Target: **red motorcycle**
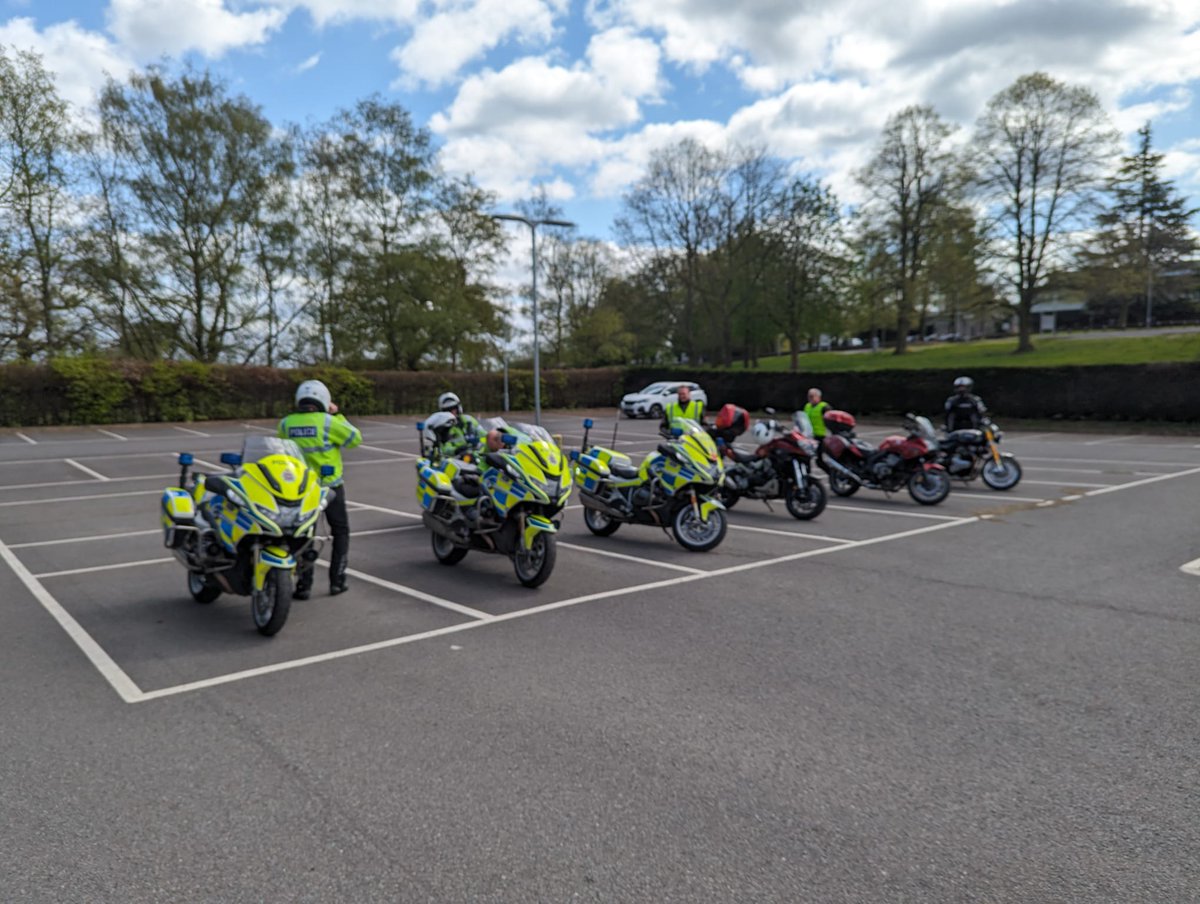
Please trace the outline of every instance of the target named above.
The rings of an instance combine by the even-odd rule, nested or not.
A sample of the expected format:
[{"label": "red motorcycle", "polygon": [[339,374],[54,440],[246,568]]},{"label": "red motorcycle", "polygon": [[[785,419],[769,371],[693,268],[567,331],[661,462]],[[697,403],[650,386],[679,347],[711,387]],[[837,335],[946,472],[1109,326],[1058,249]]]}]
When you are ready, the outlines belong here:
[{"label": "red motorcycle", "polygon": [[819,463],[828,474],[832,491],[839,496],[850,497],[862,487],[893,493],[906,487],[914,500],[921,505],[937,505],[946,498],[951,488],[950,476],[938,461],[939,453],[935,431],[926,417],[907,414],[902,425],[908,435],[893,435],[885,438],[878,448],[854,436],[856,421],[847,411],[829,410],[823,415],[828,432],[823,442]]},{"label": "red motorcycle", "polygon": [[817,452],[817,445],[811,437],[811,427],[803,412],[796,412],[793,425],[786,428],[774,420],[759,420],[751,433],[757,444],[755,451],[747,452],[735,448],[732,441],[746,431],[748,416],[744,409],[728,404],[719,412],[714,426],[708,430],[722,448],[727,461],[724,480],[719,492],[727,509],[733,507],[741,498],[760,499],[770,508],[770,499],[783,499],[790,514],[800,520],[812,520],[824,510],[827,500],[824,487],[812,474],[812,462]]}]

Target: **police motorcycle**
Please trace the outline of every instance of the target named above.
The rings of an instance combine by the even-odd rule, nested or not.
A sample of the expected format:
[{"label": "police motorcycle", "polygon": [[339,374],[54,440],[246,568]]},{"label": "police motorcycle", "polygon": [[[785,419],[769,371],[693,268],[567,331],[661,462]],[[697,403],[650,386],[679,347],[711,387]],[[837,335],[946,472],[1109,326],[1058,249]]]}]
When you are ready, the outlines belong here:
[{"label": "police motorcycle", "polygon": [[731,508],[742,498],[762,500],[770,509],[770,499],[783,499],[790,514],[798,520],[812,520],[826,508],[827,498],[823,485],[811,472],[818,449],[807,415],[802,411],[795,411],[791,425],[783,426],[773,418],[758,420],[750,432],[757,446],[751,453],[734,447],[733,440],[744,431],[748,417],[743,409],[727,404],[722,409],[709,433],[713,435],[727,460],[724,481],[719,492],[727,508]]},{"label": "police motorcycle", "polygon": [[709,551],[721,543],[728,529],[725,507],[716,495],[725,476],[716,443],[694,419],[673,420],[666,442],[658,444],[657,451],[648,455],[639,467],[634,465],[627,455],[589,444],[589,433],[594,421],[585,419],[581,450],[570,452],[587,528],[597,536],[609,536],[623,524],[647,524],[669,530],[684,549],[695,552]]},{"label": "police motorcycle", "polygon": [[260,635],[276,635],[288,618],[292,598],[294,574],[300,560],[311,568],[318,555],[317,522],[333,491],[322,486],[321,478],[332,476],[333,466],[322,467],[320,476],[307,466],[302,453],[294,441],[258,435],[245,437],[241,453],[223,453],[219,460],[231,470],[224,474],[193,473],[194,457],[189,453],[179,454],[180,486],[166,488],[160,501],[164,544],[187,569],[189,591],[197,603],[212,604],[223,592],[250,597],[253,622]]},{"label": "police motorcycle", "polygon": [[978,429],[961,429],[947,432],[938,442],[939,460],[945,467],[950,477],[966,482],[980,477],[989,488],[999,491],[1010,490],[1020,482],[1022,475],[1021,465],[1013,454],[1000,452],[999,447],[1003,434],[999,427],[989,418],[985,417]]},{"label": "police motorcycle", "polygon": [[508,425],[501,417],[483,421],[484,432],[499,431],[502,449],[482,452],[482,471],[474,452],[455,457],[441,453],[458,418],[448,411],[439,411],[419,424],[421,457],[415,464],[418,475],[416,495],[422,509],[422,522],[430,529],[433,554],[440,563],[449,566],[460,562],[470,550],[505,555],[512,561],[517,579],[526,587],[538,587],[550,577],[556,562],[556,533],[573,484],[566,458],[545,429],[527,424]]}]

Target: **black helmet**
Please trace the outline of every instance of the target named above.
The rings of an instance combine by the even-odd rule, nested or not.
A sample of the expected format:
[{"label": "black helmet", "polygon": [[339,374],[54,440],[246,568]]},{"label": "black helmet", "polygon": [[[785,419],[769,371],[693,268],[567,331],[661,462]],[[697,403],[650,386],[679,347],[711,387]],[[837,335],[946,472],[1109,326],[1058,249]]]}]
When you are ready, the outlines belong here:
[{"label": "black helmet", "polygon": [[964,376],[960,376],[954,380],[953,387],[956,392],[965,393],[971,392],[973,388],[973,381],[970,377]]}]

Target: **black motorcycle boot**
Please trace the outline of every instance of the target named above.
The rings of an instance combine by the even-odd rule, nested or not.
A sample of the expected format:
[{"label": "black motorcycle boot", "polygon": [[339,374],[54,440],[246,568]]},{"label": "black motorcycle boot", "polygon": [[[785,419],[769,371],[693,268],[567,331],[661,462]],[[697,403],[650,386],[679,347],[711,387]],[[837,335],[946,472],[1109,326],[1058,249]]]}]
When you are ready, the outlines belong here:
[{"label": "black motorcycle boot", "polygon": [[311,566],[302,570],[298,574],[296,584],[292,595],[293,599],[300,600],[306,600],[310,598],[313,581],[313,571]]},{"label": "black motorcycle boot", "polygon": [[348,591],[348,582],[346,573],[347,569],[347,563],[345,559],[341,559],[331,563],[330,572],[330,595],[335,596]]}]

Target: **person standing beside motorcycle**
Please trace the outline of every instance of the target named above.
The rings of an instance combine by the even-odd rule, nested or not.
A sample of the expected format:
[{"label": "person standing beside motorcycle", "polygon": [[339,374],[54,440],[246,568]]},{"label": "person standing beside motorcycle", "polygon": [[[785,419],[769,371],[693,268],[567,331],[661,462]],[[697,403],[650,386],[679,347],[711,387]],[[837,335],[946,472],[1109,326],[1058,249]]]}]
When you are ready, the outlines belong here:
[{"label": "person standing beside motorcycle", "polygon": [[703,426],[704,408],[704,403],[698,400],[692,400],[690,388],[687,384],[680,386],[677,393],[677,400],[669,403],[665,406],[664,413],[663,430],[669,430],[673,421],[679,419],[690,419]]},{"label": "person standing beside motorcycle", "polygon": [[813,435],[813,439],[821,446],[828,431],[824,421],[824,413],[831,407],[829,403],[823,400],[821,389],[813,387],[808,390],[806,403],[803,410],[808,419]]},{"label": "person standing beside motorcycle", "polygon": [[481,437],[481,428],[477,419],[463,412],[461,400],[453,391],[440,394],[438,401],[439,410],[453,414],[457,421],[450,429],[447,441],[440,444],[440,453],[449,457],[459,457],[475,448]]},{"label": "person standing beside motorcycle", "polygon": [[945,428],[947,432],[963,429],[978,429],[987,413],[987,409],[981,398],[972,393],[973,379],[962,375],[953,381],[954,394],[947,399],[945,405]]},{"label": "person standing beside motorcycle", "polygon": [[[323,466],[333,466],[332,476],[321,478],[322,484],[332,490],[325,513],[332,535],[332,550],[330,568],[330,595],[337,595],[349,589],[346,577],[350,534],[341,450],[353,448],[362,442],[361,432],[339,413],[327,386],[319,380],[310,380],[299,384],[295,396],[297,410],[282,419],[278,429],[279,437],[294,441],[303,452],[306,464],[319,475]],[[299,573],[293,597],[302,600],[309,598],[313,581],[313,563],[309,562]]]}]

